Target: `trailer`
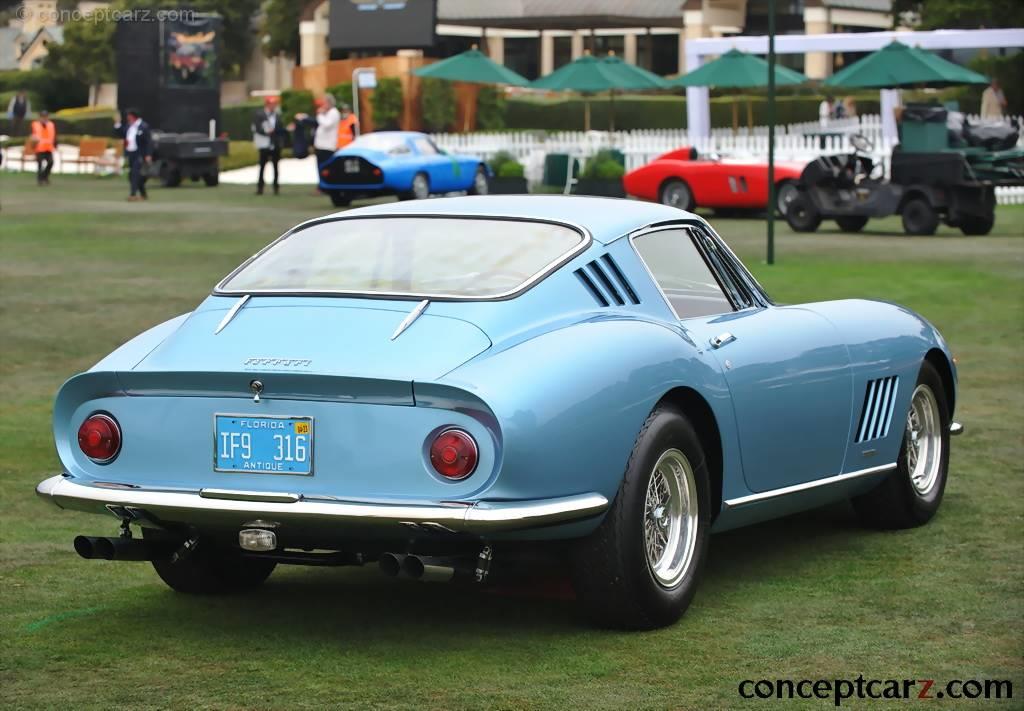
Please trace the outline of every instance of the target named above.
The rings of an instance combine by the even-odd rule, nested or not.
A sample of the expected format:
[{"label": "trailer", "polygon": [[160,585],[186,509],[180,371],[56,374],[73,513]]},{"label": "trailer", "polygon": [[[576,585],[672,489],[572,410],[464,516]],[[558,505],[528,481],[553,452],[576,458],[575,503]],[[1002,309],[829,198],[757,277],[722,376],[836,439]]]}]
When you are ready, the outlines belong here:
[{"label": "trailer", "polygon": [[229,141],[215,134],[220,117],[220,87],[219,58],[221,19],[218,15],[182,10],[162,12],[159,18],[138,19],[133,16],[119,20],[115,40],[118,81],[118,105],[122,115],[128,107],[139,109],[144,119],[154,128],[153,172],[164,187],[178,187],[185,178],[213,187],[219,183],[219,158],[228,154]]}]

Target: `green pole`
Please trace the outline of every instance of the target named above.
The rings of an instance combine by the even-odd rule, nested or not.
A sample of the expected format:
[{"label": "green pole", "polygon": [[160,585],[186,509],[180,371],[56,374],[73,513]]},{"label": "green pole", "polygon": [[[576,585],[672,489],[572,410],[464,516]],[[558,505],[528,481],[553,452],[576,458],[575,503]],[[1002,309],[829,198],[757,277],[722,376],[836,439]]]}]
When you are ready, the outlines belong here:
[{"label": "green pole", "polygon": [[768,94],[767,109],[768,131],[768,204],[767,239],[767,262],[770,266],[775,260],[774,229],[775,205],[776,199],[775,192],[774,147],[775,125],[775,0],[768,0]]}]

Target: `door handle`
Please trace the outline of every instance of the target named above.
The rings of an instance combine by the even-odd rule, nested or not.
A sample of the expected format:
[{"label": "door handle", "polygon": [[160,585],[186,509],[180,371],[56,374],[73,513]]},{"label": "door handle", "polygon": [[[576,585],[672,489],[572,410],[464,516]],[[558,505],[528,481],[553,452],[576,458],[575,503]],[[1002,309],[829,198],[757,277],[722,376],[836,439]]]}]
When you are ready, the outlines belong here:
[{"label": "door handle", "polygon": [[710,339],[710,344],[712,348],[717,349],[736,340],[735,336],[729,332],[724,332]]}]

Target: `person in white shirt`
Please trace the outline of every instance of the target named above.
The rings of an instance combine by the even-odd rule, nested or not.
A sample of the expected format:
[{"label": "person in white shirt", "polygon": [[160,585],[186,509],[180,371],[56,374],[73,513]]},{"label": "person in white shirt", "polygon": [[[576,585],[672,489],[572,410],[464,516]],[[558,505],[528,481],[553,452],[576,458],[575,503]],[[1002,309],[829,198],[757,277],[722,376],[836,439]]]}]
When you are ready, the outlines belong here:
[{"label": "person in white shirt", "polygon": [[819,104],[819,120],[821,128],[827,128],[829,122],[833,115],[834,96],[828,94],[825,99]]},{"label": "person in white shirt", "polygon": [[114,134],[124,139],[124,152],[129,164],[130,201],[146,200],[148,196],[145,185],[147,179],[146,166],[152,163],[152,141],[149,126],[142,118],[138,109],[127,109],[125,115],[125,123],[117,119],[114,128]]},{"label": "person in white shirt", "polygon": [[256,194],[261,196],[264,191],[264,173],[266,165],[270,163],[273,169],[273,191],[275,195],[279,194],[279,174],[278,163],[283,145],[287,132],[281,123],[281,117],[277,107],[278,99],[274,96],[267,96],[264,100],[264,107],[256,111],[252,119],[251,128],[253,136],[253,143],[258,152],[259,158],[259,169]]},{"label": "person in white shirt", "polygon": [[[338,145],[338,128],[341,121],[341,115],[336,106],[336,101],[333,95],[327,94],[322,98],[314,100],[316,113],[315,117],[316,125],[313,143],[317,166],[317,183],[320,179],[320,167],[336,152]],[[296,121],[300,122],[308,118],[308,114],[300,113],[295,116]]]},{"label": "person in white shirt", "polygon": [[997,79],[993,78],[989,87],[984,90],[981,102],[980,115],[983,120],[990,121],[1002,121],[1007,104],[1007,100],[1003,92]]}]

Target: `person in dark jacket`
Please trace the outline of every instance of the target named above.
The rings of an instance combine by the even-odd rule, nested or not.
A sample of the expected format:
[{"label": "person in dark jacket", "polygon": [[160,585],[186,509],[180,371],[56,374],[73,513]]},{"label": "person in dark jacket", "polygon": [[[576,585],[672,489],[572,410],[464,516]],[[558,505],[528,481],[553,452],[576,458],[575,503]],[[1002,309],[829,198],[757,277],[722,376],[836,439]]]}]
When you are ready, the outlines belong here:
[{"label": "person in dark jacket", "polygon": [[254,113],[251,125],[254,146],[257,148],[259,156],[259,170],[256,194],[262,196],[264,189],[264,171],[268,161],[273,166],[273,191],[275,195],[279,194],[279,171],[278,164],[283,146],[288,134],[286,129],[282,124],[281,115],[277,107],[277,97],[267,96],[264,100],[264,107]]},{"label": "person in dark jacket", "polygon": [[11,133],[15,136],[21,135],[24,127],[25,121],[31,114],[31,104],[24,90],[19,90],[9,102],[7,110],[7,115],[11,122]]},{"label": "person in dark jacket", "polygon": [[304,159],[310,155],[312,142],[311,137],[311,130],[317,125],[315,119],[308,117],[301,119],[297,118],[287,126],[288,130],[292,132],[292,148],[293,156],[298,159]]},{"label": "person in dark jacket", "polygon": [[145,184],[147,179],[146,170],[148,165],[152,163],[152,136],[149,126],[142,118],[137,109],[127,109],[125,113],[125,120],[116,122],[114,128],[114,134],[124,139],[125,155],[129,164],[130,195],[127,200],[132,201],[148,200]]}]

